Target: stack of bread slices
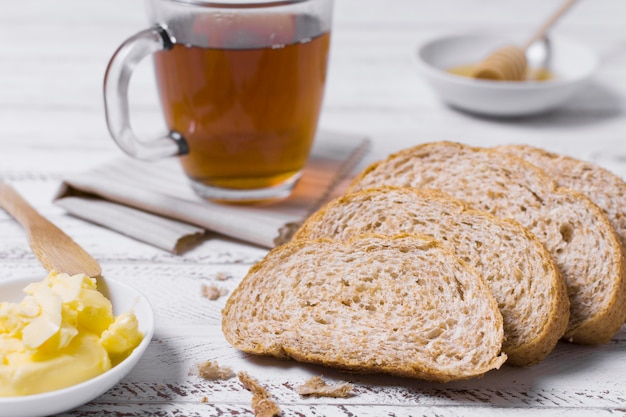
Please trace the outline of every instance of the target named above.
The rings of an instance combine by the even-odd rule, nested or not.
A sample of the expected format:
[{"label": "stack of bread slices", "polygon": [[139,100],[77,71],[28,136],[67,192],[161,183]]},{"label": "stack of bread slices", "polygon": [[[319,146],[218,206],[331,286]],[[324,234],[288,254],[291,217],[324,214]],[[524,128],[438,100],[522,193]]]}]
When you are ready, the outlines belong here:
[{"label": "stack of bread slices", "polygon": [[560,340],[583,344],[603,344],[612,339],[626,319],[626,273],[623,246],[626,242],[626,183],[608,171],[589,163],[528,146],[504,146],[486,149],[449,142],[434,142],[406,149],[368,167],[352,183],[345,195],[333,200],[308,218],[290,242],[271,250],[263,260],[252,268],[230,297],[223,312],[223,332],[231,345],[248,353],[268,355],[363,372],[380,372],[442,382],[477,377],[505,362],[515,366],[529,366],[544,360]]}]

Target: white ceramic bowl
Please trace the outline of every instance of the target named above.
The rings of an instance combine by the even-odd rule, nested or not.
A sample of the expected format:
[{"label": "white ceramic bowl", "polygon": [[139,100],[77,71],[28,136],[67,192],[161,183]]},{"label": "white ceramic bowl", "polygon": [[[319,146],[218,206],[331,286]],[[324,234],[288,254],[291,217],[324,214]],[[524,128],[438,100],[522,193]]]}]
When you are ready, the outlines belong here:
[{"label": "white ceramic bowl", "polygon": [[569,40],[557,37],[550,37],[552,52],[550,69],[556,76],[554,80],[534,82],[503,82],[475,79],[451,74],[445,70],[450,68],[479,62],[495,49],[510,44],[521,45],[523,38],[482,33],[451,35],[430,40],[417,47],[416,62],[421,73],[444,102],[452,106],[469,112],[491,116],[523,116],[541,113],[555,108],[570,100],[591,77],[597,68],[597,60],[593,53],[581,45]]},{"label": "white ceramic bowl", "polygon": [[[144,335],[142,342],[125,360],[103,374],[73,386],[40,394],[14,397],[0,397],[0,417],[35,417],[51,415],[71,410],[96,398],[111,388],[126,376],[137,363],[147,348],[154,333],[154,312],[147,298],[134,288],[107,278],[105,291],[113,306],[114,314],[118,315],[133,309],[138,321],[140,330]],[[42,280],[35,278],[21,278],[12,280],[0,282],[1,301],[20,302],[24,296],[22,290],[27,284]]]}]

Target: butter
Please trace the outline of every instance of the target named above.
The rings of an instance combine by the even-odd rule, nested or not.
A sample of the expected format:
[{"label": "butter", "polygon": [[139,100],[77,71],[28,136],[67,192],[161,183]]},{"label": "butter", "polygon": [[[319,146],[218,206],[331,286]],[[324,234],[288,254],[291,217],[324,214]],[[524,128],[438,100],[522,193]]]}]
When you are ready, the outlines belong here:
[{"label": "butter", "polygon": [[52,272],[42,281],[28,285],[24,290],[25,296],[21,303],[0,302],[0,397],[27,395],[45,392],[67,387],[87,380],[105,372],[125,358],[138,346],[143,337],[138,328],[138,323],[133,311],[114,316],[111,302],[96,289],[96,280],[82,274],[72,275]]}]

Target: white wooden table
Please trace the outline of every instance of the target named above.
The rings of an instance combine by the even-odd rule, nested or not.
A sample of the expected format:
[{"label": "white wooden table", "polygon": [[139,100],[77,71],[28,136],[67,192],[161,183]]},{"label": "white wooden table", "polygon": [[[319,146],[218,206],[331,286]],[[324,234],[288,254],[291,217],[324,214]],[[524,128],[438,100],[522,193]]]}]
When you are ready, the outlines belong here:
[{"label": "white wooden table", "polygon": [[[234,379],[224,382],[207,382],[190,373],[196,363],[212,359],[255,376],[276,397],[285,416],[498,416],[503,415],[578,416],[626,414],[626,330],[618,334],[611,343],[596,348],[561,343],[543,363],[531,368],[519,369],[506,366],[479,379],[440,385],[405,379],[345,374],[324,368],[243,356],[224,341],[220,328],[220,311],[226,297],[211,301],[201,296],[201,285],[216,283],[232,290],[250,266],[261,259],[267,250],[213,235],[193,250],[178,257],[67,215],[51,201],[62,177],[115,158],[121,153],[109,137],[103,118],[102,79],[109,57],[125,38],[146,26],[142,2],[135,0],[48,0],[4,1],[0,10],[0,180],[10,181],[31,203],[100,260],[105,276],[131,283],[147,295],[156,309],[157,330],[145,357],[125,380],[96,400],[64,416],[194,416],[251,415],[250,394]],[[594,161],[626,178],[626,3],[622,0],[581,1],[559,24],[558,33],[585,42],[598,53],[602,65],[591,85],[562,109],[536,118],[493,120],[462,114],[441,104],[413,67],[412,58],[417,42],[438,33],[486,28],[531,32],[562,0],[447,0],[433,1],[397,0],[336,0],[329,80],[321,122],[324,128],[370,136],[373,145],[365,162],[384,157],[390,152],[422,142],[445,139],[480,145],[527,143]],[[0,280],[20,276],[45,277],[45,272],[30,252],[20,227],[0,210]],[[143,135],[162,129],[150,64],[144,63],[132,81],[131,100],[136,130]],[[356,396],[346,399],[302,399],[293,388],[313,374],[354,383]],[[221,272],[231,277],[226,281],[216,281]]]}]

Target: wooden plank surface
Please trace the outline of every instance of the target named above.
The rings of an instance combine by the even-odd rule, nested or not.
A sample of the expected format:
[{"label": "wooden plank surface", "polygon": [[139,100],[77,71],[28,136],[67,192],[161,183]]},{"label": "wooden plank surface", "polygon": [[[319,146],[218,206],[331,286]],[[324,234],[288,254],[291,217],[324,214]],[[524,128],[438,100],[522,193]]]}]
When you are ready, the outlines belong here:
[{"label": "wooden plank surface", "polygon": [[[63,176],[82,171],[121,155],[105,129],[101,82],[109,57],[124,39],[147,25],[142,2],[133,0],[36,0],[5,3],[0,12],[0,180],[9,181],[36,207],[101,261],[105,276],[128,282],[144,292],[156,309],[157,330],[144,358],[126,379],[98,399],[62,416],[251,416],[250,395],[236,380],[206,382],[192,372],[199,361],[213,360],[251,374],[267,387],[287,416],[303,416],[555,416],[626,415],[626,333],[624,329],[610,343],[593,348],[562,343],[542,364],[529,368],[504,367],[476,380],[439,384],[390,377],[347,374],[324,368],[244,355],[229,346],[220,332],[220,311],[227,297],[212,301],[201,296],[202,284],[215,284],[232,291],[248,269],[265,255],[266,250],[210,234],[202,244],[179,257],[72,217],[51,203]],[[461,113],[442,105],[417,72],[412,60],[417,43],[437,34],[484,28],[530,32],[562,2],[554,0],[503,1],[471,0],[412,1],[336,0],[329,79],[320,125],[333,130],[370,136],[373,148],[360,166],[404,147],[433,140],[453,140],[482,146],[526,142],[595,162],[626,178],[626,3],[622,0],[581,1],[558,25],[559,34],[580,40],[599,54],[601,65],[591,84],[563,108],[538,117],[494,120]],[[30,252],[20,227],[0,210],[0,280],[20,276],[42,279],[45,273]],[[133,121],[139,134],[148,135],[163,128],[149,62],[140,65],[131,83]],[[348,381],[355,385],[354,395],[346,399],[301,398],[294,389],[312,375],[322,375],[330,381]],[[230,277],[224,281],[216,279],[219,273]]]}]

